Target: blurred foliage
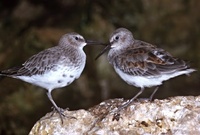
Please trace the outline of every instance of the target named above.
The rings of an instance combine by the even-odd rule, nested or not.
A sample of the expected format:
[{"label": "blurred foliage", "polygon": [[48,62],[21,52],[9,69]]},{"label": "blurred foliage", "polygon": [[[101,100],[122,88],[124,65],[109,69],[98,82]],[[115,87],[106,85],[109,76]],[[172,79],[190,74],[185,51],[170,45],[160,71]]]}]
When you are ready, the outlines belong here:
[{"label": "blurred foliage", "polygon": [[[65,33],[75,31],[81,34],[87,39],[92,39],[107,42],[111,33],[117,28],[122,27],[127,28],[133,32],[135,38],[154,44],[165,49],[175,56],[191,61],[191,65],[198,70],[200,66],[200,38],[200,1],[196,0],[178,0],[174,1],[164,0],[133,0],[120,0],[116,1],[106,0],[69,0],[65,1],[55,0],[0,0],[0,69],[4,69],[21,64],[32,55],[46,48],[56,45],[60,37]],[[100,58],[95,62],[94,57],[99,53],[102,47],[85,47],[85,51],[87,55],[87,64],[81,77],[72,84],[60,90],[53,91],[53,96],[57,104],[61,107],[65,108],[69,107],[71,110],[83,108],[88,108],[96,104],[105,99],[118,97],[123,98],[130,98],[137,93],[139,89],[129,85],[120,79],[109,64],[105,55]],[[51,110],[51,104],[48,100],[43,89],[26,83],[21,81],[9,78],[5,78],[0,81],[0,134],[19,135],[27,134],[35,122],[44,115]],[[164,83],[159,89],[154,98],[166,98],[170,96],[187,95],[200,95],[199,73],[195,72],[189,77],[184,76],[175,78]],[[141,97],[148,97],[154,89],[144,91]]]}]

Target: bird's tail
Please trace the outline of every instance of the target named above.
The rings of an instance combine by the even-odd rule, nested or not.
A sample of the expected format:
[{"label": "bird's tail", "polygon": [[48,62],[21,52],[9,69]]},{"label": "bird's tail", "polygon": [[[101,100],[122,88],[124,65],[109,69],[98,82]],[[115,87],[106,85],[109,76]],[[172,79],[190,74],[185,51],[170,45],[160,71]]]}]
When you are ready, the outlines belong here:
[{"label": "bird's tail", "polygon": [[3,71],[0,71],[0,81],[4,79],[2,78],[6,78],[5,77],[1,72]]},{"label": "bird's tail", "polygon": [[190,76],[190,72],[191,73],[198,70],[190,68],[186,70],[185,69],[185,74],[188,76]]},{"label": "bird's tail", "polygon": [[0,76],[11,76],[17,74],[18,70],[22,67],[17,66],[19,67],[14,67],[6,70],[0,71]]}]

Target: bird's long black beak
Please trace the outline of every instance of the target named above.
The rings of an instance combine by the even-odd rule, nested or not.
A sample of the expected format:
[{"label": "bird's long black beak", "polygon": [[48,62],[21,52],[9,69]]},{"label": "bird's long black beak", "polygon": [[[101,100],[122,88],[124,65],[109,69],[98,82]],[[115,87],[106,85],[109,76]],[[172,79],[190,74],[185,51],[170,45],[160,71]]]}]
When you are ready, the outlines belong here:
[{"label": "bird's long black beak", "polygon": [[104,43],[97,41],[90,40],[86,40],[87,45],[101,45],[106,46],[108,44]]},{"label": "bird's long black beak", "polygon": [[96,57],[95,60],[96,60],[108,50],[112,49],[111,48],[111,44],[110,43],[108,44],[107,45]]}]

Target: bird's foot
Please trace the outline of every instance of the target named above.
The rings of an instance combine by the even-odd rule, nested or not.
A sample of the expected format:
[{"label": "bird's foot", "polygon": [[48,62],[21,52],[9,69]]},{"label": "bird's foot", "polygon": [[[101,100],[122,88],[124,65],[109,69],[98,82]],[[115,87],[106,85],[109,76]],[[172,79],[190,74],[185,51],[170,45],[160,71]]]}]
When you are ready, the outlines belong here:
[{"label": "bird's foot", "polygon": [[112,121],[113,120],[114,122],[114,120],[119,121],[120,117],[121,118],[120,114],[122,110],[126,109],[130,104],[131,103],[133,102],[131,100],[127,100],[125,103],[120,106],[115,110],[112,111],[113,115]]},{"label": "bird's foot", "polygon": [[135,100],[138,102],[144,103],[147,102],[151,102],[153,100],[150,98],[139,98]]},{"label": "bird's foot", "polygon": [[[65,110],[59,107],[55,108],[56,107],[53,107],[53,111],[51,115],[52,117],[54,113],[58,113],[62,123],[63,125],[63,117],[66,118],[72,119],[76,119],[77,118],[73,116],[69,116],[64,113],[65,111]],[[67,110],[69,110],[68,107]]]},{"label": "bird's foot", "polygon": [[115,112],[113,116],[112,121],[117,120],[115,121],[120,121],[118,120],[122,117],[120,117],[120,112]]}]

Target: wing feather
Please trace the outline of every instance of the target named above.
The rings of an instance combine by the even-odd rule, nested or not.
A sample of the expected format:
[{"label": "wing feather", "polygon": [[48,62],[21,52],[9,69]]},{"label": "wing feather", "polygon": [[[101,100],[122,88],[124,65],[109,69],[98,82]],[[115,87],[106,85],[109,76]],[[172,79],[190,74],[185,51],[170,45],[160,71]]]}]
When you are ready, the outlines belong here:
[{"label": "wing feather", "polygon": [[[47,72],[53,68],[54,68],[57,63],[55,56],[60,56],[57,54],[55,54],[59,52],[51,51],[51,49],[47,49],[31,57],[23,64],[21,66],[15,67],[2,71],[1,72],[2,75],[15,76],[31,76],[35,74],[45,74],[43,73]],[[49,64],[50,63],[52,64]]]},{"label": "wing feather", "polygon": [[120,54],[115,57],[112,61],[113,65],[117,68],[118,68],[125,73],[130,75],[139,76],[156,76],[161,74],[164,73],[166,74],[171,73],[189,68],[189,67],[186,62],[180,59],[175,58],[171,56],[172,55],[162,49],[154,47],[155,46],[147,44],[145,47],[145,42],[140,42],[143,45],[139,46],[138,44],[139,42],[137,42],[138,47],[134,48],[136,47],[129,48],[128,51],[126,50]]}]

